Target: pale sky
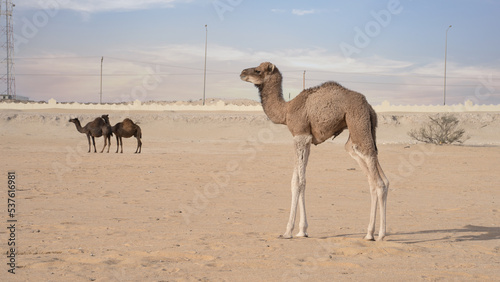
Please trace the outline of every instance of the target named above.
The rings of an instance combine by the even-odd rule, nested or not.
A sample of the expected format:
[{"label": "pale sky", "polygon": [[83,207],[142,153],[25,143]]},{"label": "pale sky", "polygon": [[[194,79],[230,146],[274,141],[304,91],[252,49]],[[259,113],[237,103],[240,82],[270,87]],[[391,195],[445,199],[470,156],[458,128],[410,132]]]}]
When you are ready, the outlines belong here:
[{"label": "pale sky", "polygon": [[103,102],[150,101],[198,100],[202,98],[206,26],[208,35],[206,98],[258,99],[257,91],[251,84],[240,81],[239,76],[242,69],[255,66],[264,61],[270,61],[278,67],[284,76],[284,98],[296,96],[302,89],[302,79],[305,70],[306,88],[330,80],[334,80],[353,90],[363,93],[372,104],[379,104],[385,100],[395,104],[443,104],[445,37],[449,24],[447,51],[447,104],[457,104],[469,99],[479,104],[500,104],[500,0],[424,0],[342,1],[320,0],[311,1],[215,0],[127,0],[123,1],[71,0],[14,0],[15,65],[17,94],[40,100],[99,102],[101,58],[103,57]]}]

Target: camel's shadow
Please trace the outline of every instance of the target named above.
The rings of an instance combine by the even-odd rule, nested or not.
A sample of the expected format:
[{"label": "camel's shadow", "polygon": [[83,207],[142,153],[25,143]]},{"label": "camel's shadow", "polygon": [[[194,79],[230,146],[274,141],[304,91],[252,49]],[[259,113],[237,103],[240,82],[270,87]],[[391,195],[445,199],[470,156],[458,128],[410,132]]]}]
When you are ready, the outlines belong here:
[{"label": "camel's shadow", "polygon": [[[390,232],[383,241],[407,244],[412,244],[430,242],[440,242],[438,241],[446,242],[479,241],[500,240],[500,227],[488,227],[471,225],[467,225],[461,228],[451,229],[442,229],[426,230],[411,232]],[[353,236],[361,238],[365,233],[353,233],[351,234],[343,234],[332,236],[319,237],[320,239],[337,238],[351,237]],[[447,234],[444,236],[440,236],[436,238],[440,234]]]},{"label": "camel's shadow", "polygon": [[[414,232],[393,233],[388,235],[392,235],[396,238],[387,239],[390,241],[409,244],[429,242],[436,241],[460,242],[461,241],[479,241],[500,240],[500,227],[490,227],[471,225],[467,225],[462,228],[450,229],[444,229],[426,230]],[[418,235],[431,235],[433,234],[449,234],[445,236],[438,238],[425,238],[419,239],[414,237],[421,237]],[[415,235],[411,238],[404,238],[407,235]],[[402,236],[403,238],[397,238]]]}]

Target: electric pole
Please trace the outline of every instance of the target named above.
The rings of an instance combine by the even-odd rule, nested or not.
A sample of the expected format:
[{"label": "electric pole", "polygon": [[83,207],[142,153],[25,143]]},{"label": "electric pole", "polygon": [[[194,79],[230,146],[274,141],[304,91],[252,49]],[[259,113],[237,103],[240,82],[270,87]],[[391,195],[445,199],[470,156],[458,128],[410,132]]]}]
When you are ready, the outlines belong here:
[{"label": "electric pole", "polygon": [[207,51],[208,33],[208,29],[207,24],[205,24],[206,32],[205,50],[205,54],[204,71],[204,80],[203,97],[203,105],[205,105],[205,100],[206,82],[206,74],[207,56]]},{"label": "electric pole", "polygon": [[446,70],[447,52],[447,37],[448,31],[452,26],[453,25],[448,25],[450,26],[446,29],[445,46],[445,54],[444,71],[444,86],[443,101],[443,105],[446,105]]},{"label": "electric pole", "polygon": [[101,57],[101,65],[100,80],[100,104],[102,104],[102,78],[103,62],[103,57]]},{"label": "electric pole", "polygon": [[306,70],[304,70],[303,75],[303,90],[305,90],[305,78]]}]

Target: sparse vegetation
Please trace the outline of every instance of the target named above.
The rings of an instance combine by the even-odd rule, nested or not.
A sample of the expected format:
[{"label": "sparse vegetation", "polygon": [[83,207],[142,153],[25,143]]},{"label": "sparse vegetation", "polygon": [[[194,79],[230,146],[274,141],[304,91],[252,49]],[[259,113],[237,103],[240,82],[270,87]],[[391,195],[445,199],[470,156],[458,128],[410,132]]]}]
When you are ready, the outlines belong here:
[{"label": "sparse vegetation", "polygon": [[440,145],[445,144],[462,143],[466,141],[469,137],[464,135],[466,130],[459,128],[459,121],[454,115],[450,114],[446,114],[439,117],[429,117],[430,121],[417,130],[414,129],[408,132],[408,135],[414,139],[421,142],[430,143]]}]

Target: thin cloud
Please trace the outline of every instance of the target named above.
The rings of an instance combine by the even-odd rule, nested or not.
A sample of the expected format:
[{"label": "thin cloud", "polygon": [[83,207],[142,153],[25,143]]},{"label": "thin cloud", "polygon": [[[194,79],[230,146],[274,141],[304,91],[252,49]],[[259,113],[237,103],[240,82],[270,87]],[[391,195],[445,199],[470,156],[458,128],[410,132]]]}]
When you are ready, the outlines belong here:
[{"label": "thin cloud", "polygon": [[292,14],[299,16],[309,15],[310,14],[314,14],[318,12],[314,9],[305,10],[299,9],[293,9],[292,12]]},{"label": "thin cloud", "polygon": [[192,0],[145,0],[141,1],[133,0],[110,0],[106,1],[98,0],[63,0],[47,3],[37,0],[25,0],[20,3],[16,3],[16,7],[27,9],[39,9],[62,10],[72,10],[80,12],[91,13],[111,11],[124,11],[141,10],[155,8],[171,8],[175,7],[175,4],[192,2]]},{"label": "thin cloud", "polygon": [[286,10],[282,9],[271,9],[271,12],[276,13],[286,13]]}]

